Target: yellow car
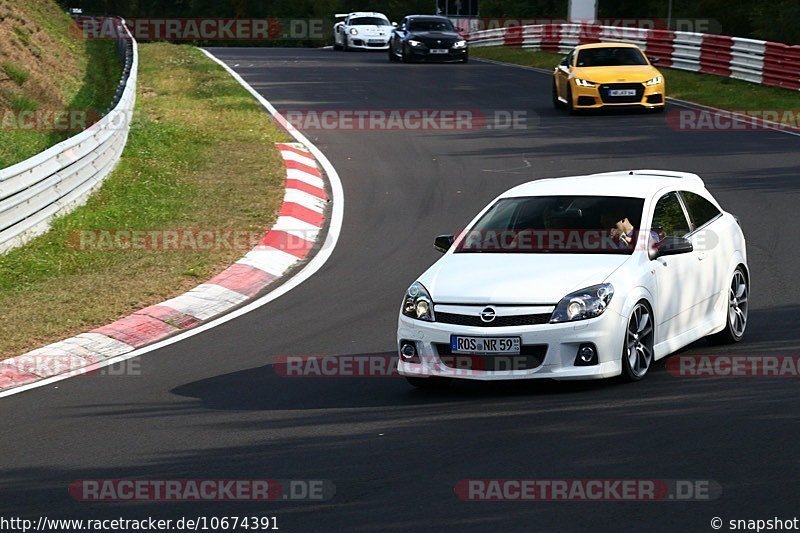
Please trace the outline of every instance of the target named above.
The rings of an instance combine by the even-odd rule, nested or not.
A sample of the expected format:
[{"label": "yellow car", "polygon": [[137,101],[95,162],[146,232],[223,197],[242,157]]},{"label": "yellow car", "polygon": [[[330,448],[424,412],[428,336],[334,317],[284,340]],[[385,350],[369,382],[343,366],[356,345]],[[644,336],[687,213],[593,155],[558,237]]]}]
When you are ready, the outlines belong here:
[{"label": "yellow car", "polygon": [[636,107],[660,111],[664,110],[666,99],[664,76],[651,63],[639,47],[633,44],[605,42],[576,46],[555,69],[552,92],[553,105],[557,108],[567,108],[570,112],[608,107]]}]

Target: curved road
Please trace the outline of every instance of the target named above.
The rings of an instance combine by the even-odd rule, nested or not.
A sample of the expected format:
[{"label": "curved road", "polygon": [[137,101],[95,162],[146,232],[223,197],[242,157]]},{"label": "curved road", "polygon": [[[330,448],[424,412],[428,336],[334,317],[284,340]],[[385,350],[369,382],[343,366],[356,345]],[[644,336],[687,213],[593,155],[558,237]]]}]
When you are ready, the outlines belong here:
[{"label": "curved road", "polygon": [[[270,365],[279,355],[380,354],[393,351],[396,314],[403,291],[438,256],[431,246],[434,235],[457,230],[494,195],[516,184],[536,178],[634,168],[663,168],[700,173],[724,207],[740,216],[747,233],[753,281],[751,316],[746,342],[725,349],[698,342],[684,354],[799,354],[798,233],[796,229],[800,138],[774,132],[681,132],[667,126],[665,115],[611,114],[572,117],[550,108],[549,77],[529,70],[474,61],[468,65],[405,65],[388,63],[383,54],[339,53],[327,50],[213,49],[280,110],[455,109],[526,112],[526,128],[461,131],[305,131],[336,167],[345,187],[345,220],[340,243],[325,267],[297,289],[248,315],[132,361],[141,375],[82,377],[0,400],[5,425],[0,445],[0,516],[174,518],[183,515],[277,515],[282,530],[563,530],[709,531],[709,519],[792,517],[798,512],[796,497],[800,468],[794,449],[800,434],[797,379],[678,378],[670,375],[660,361],[642,383],[465,385],[437,395],[411,389],[402,379],[291,379],[278,376]],[[154,479],[329,479],[337,486],[331,502],[218,503],[85,503],[70,499],[66,486],[75,479],[135,478]],[[708,479],[723,486],[719,500],[697,502],[462,502],[453,494],[456,481],[471,478],[547,478]]]}]

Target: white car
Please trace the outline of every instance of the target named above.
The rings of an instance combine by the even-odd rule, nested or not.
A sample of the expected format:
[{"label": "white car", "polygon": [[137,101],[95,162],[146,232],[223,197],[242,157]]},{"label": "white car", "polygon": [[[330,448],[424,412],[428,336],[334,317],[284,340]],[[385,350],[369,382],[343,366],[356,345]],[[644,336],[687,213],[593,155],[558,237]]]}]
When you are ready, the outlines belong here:
[{"label": "white car", "polygon": [[375,12],[355,12],[347,14],[335,14],[336,18],[344,18],[344,20],[336,23],[333,28],[334,34],[334,49],[347,51],[353,49],[376,50],[387,50],[389,40],[392,34],[393,26],[384,14]]},{"label": "white car", "polygon": [[440,387],[455,379],[498,380],[542,378],[561,379],[591,379],[618,376],[634,381],[644,377],[653,362],[704,336],[719,342],[741,341],[747,324],[750,273],[747,264],[745,239],[737,218],[722,209],[697,175],[670,171],[637,170],[527,182],[504,193],[483,209],[460,236],[438,236],[434,246],[445,254],[408,288],[400,310],[397,337],[399,354],[398,371],[417,387]]}]

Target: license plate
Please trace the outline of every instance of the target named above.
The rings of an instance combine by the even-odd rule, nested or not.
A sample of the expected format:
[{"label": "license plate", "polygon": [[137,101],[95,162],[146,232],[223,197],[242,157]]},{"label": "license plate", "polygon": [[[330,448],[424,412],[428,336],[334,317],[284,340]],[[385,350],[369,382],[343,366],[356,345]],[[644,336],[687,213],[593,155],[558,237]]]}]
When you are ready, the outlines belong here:
[{"label": "license plate", "polygon": [[384,44],[384,41],[379,39],[370,39],[368,42],[371,44]]},{"label": "license plate", "polygon": [[636,94],[636,90],[634,89],[625,89],[623,90],[609,90],[609,96],[615,97],[624,96],[635,96]]},{"label": "license plate", "polygon": [[451,352],[454,354],[467,354],[484,355],[501,354],[520,355],[521,337],[479,337],[457,336],[453,335],[451,338]]},{"label": "license plate", "polygon": [[431,49],[430,52],[432,54],[448,54],[450,50],[446,49]]}]

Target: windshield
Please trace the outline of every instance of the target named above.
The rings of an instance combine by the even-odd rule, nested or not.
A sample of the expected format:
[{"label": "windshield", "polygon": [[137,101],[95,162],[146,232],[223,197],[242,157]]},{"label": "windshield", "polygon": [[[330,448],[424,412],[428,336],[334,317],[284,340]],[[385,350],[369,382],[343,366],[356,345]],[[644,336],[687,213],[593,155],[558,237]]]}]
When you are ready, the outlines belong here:
[{"label": "windshield", "polygon": [[368,25],[383,26],[389,26],[391,25],[387,19],[376,17],[359,17],[350,20],[349,24],[352,26],[364,26]]},{"label": "windshield", "polygon": [[640,198],[595,196],[538,196],[500,199],[489,208],[473,227],[463,235],[454,253],[582,253],[631,254],[637,247],[644,200]]},{"label": "windshield", "polygon": [[642,52],[638,48],[622,47],[605,47],[603,48],[592,48],[580,50],[578,56],[576,66],[581,67],[627,66],[636,65],[646,65],[648,64]]},{"label": "windshield", "polygon": [[409,24],[409,31],[455,31],[453,25],[449,20],[431,19],[413,19]]}]

